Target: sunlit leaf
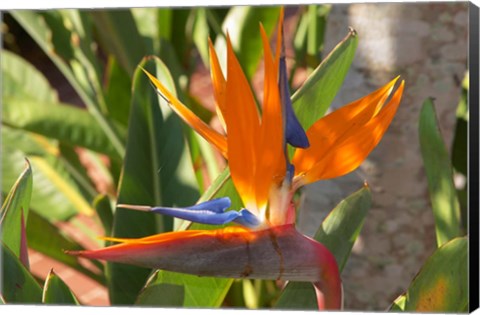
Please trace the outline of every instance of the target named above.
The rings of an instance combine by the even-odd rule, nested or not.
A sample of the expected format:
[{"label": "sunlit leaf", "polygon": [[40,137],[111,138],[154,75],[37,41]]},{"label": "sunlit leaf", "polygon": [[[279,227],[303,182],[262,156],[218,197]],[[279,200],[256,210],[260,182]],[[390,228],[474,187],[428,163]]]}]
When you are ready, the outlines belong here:
[{"label": "sunlit leaf", "polygon": [[420,115],[419,128],[420,146],[429,188],[431,202],[435,220],[435,225],[437,240],[438,247],[461,234],[460,225],[460,209],[453,180],[453,172],[449,154],[446,148],[438,125],[433,102],[431,99],[426,99],[423,104]]},{"label": "sunlit leaf", "polygon": [[2,60],[1,66],[2,72],[2,95],[3,99],[14,96],[17,97],[29,98],[52,103],[58,102],[58,97],[56,92],[50,85],[46,78],[36,68],[21,57],[7,50],[1,50]]},{"label": "sunlit leaf", "polygon": [[406,294],[405,306],[404,310],[408,312],[439,312],[443,313],[460,312],[464,311],[469,300],[468,286],[469,282],[468,267],[468,241],[466,237],[461,238],[456,238],[446,243],[437,249],[434,253],[426,262],[411,284]]},{"label": "sunlit leaf", "polygon": [[44,285],[42,300],[42,303],[46,304],[65,305],[79,305],[78,300],[69,288],[57,274],[52,269],[47,276]]},{"label": "sunlit leaf", "polygon": [[358,37],[355,31],[351,30],[347,36],[328,54],[303,84],[292,96],[293,107],[296,115],[299,121],[306,131],[316,121],[324,115],[341,86],[352,63],[358,42]]},{"label": "sunlit leaf", "polygon": [[207,8],[195,8],[195,20],[193,28],[193,40],[199,52],[201,57],[204,64],[208,66],[209,62],[209,51],[208,46],[209,28],[207,18]]},{"label": "sunlit leaf", "polygon": [[120,159],[120,157],[115,149],[100,127],[90,113],[82,109],[65,104],[46,103],[25,99],[15,98],[4,99],[3,108],[2,123],[15,128],[25,130],[39,134],[43,136],[62,141],[74,146],[81,146],[107,155],[113,158]]},{"label": "sunlit leaf", "polygon": [[[222,28],[225,34],[228,32],[231,41],[236,54],[248,79],[251,79],[257,69],[260,59],[263,54],[262,42],[260,36],[252,36],[252,34],[257,34],[260,21],[265,29],[267,34],[270,36],[275,28],[278,18],[280,10],[280,6],[235,6],[230,9],[223,22]],[[221,64],[226,62],[226,44],[225,37],[217,37],[215,43],[215,47]]]},{"label": "sunlit leaf", "polygon": [[82,212],[88,215],[93,214],[93,210],[86,200],[81,194],[75,182],[65,167],[63,160],[58,158],[58,150],[48,139],[25,132],[2,126],[2,152],[9,152],[6,154],[2,155],[2,191],[6,193],[14,183],[18,175],[24,168],[24,161],[25,157],[29,158],[33,172],[33,180],[35,187],[32,192],[31,207],[34,211],[51,220],[64,220],[71,217],[78,212]]},{"label": "sunlit leaf", "polygon": [[20,175],[8,194],[5,199],[1,209],[0,222],[0,229],[2,232],[2,240],[22,262],[28,269],[28,261],[25,226],[28,217],[32,190],[32,171],[28,159],[23,171]]},{"label": "sunlit leaf", "polygon": [[401,312],[405,311],[405,309],[406,297],[405,294],[401,295],[394,301],[389,310],[389,311],[396,312]]},{"label": "sunlit leaf", "polygon": [[96,55],[95,47],[92,43],[92,23],[87,11],[73,10],[55,10],[43,11],[21,10],[13,10],[9,12],[15,19],[40,47],[65,77],[76,91],[106,136],[110,140],[118,155],[123,156],[124,152],[124,141],[118,133],[118,131],[109,118],[102,113],[106,111],[106,106],[102,88],[102,73],[101,64]]}]

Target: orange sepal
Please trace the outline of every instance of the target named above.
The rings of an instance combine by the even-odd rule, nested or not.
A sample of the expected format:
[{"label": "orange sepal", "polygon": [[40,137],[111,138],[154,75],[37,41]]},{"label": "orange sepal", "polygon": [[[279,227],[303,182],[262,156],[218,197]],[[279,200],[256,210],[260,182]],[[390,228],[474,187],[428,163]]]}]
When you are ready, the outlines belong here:
[{"label": "orange sepal", "polygon": [[[362,115],[362,111],[350,121],[347,120],[342,122],[348,124],[348,130],[340,136],[335,137],[333,143],[329,143],[329,147],[323,150],[323,154],[318,156],[315,164],[303,173],[302,183],[307,184],[318,180],[338,177],[346,174],[356,169],[367,157],[380,141],[388,128],[396,112],[400,102],[404,88],[404,82],[403,80],[389,102],[378,111],[376,102],[371,105],[369,115]],[[297,163],[301,157],[301,155],[297,155]],[[385,100],[386,96],[382,95],[380,99]],[[370,114],[374,116],[367,120],[366,119]]]},{"label": "orange sepal", "polygon": [[216,104],[216,108],[217,114],[223,127],[225,131],[227,131],[224,119],[225,105],[226,101],[225,97],[226,81],[220,66],[219,60],[210,38],[208,40],[209,47],[210,67],[211,77]]},{"label": "orange sepal", "polygon": [[159,92],[167,99],[170,106],[181,119],[196,131],[209,142],[217,148],[226,159],[227,156],[227,142],[226,137],[213,129],[192,112],[187,106],[182,103],[155,77],[146,70],[142,69]]},{"label": "orange sepal", "polygon": [[246,207],[256,214],[255,190],[253,185],[255,178],[255,168],[257,164],[257,155],[255,150],[258,146],[258,140],[260,132],[260,124],[259,115],[255,100],[249,84],[235,55],[228,34],[227,35],[227,77],[225,93],[228,102],[225,107],[224,117],[228,130],[228,135],[227,139],[229,156],[229,165],[233,182]]},{"label": "orange sepal", "polygon": [[374,115],[378,107],[382,106],[385,100],[391,92],[395,83],[398,79],[398,77],[393,80],[381,88],[364,97],[342,107],[320,119],[311,126],[307,132],[307,136],[310,143],[310,147],[306,149],[297,149],[293,158],[296,174],[305,173],[313,167],[342,137],[350,132],[352,125],[362,125]]},{"label": "orange sepal", "polygon": [[284,151],[284,133],[281,102],[277,81],[278,75],[278,69],[275,65],[267,36],[262,25],[260,27],[264,51],[264,56],[265,64],[263,109],[262,116],[261,128],[257,150],[258,154],[255,177],[255,188],[257,205],[261,208],[265,208],[270,192],[272,185],[279,185],[283,179],[286,171],[286,163]]}]

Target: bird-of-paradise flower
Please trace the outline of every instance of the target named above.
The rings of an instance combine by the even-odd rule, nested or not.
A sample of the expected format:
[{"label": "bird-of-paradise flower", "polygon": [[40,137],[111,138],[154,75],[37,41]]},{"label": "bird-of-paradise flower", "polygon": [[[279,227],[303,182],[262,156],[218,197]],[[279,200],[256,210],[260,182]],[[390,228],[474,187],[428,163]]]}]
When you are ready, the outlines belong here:
[{"label": "bird-of-paradise flower", "polygon": [[[325,246],[297,231],[294,226],[295,210],[291,200],[294,193],[300,186],[319,180],[341,176],[355,170],[379,142],[387,129],[399,105],[403,90],[404,83],[391,95],[398,77],[376,91],[333,112],[320,119],[305,132],[294,114],[289,93],[283,39],[283,8],[279,22],[275,53],[273,56],[265,30],[260,26],[264,52],[264,91],[262,113],[260,114],[248,82],[234,53],[228,35],[226,78],[223,74],[213,46],[209,40],[211,73],[218,115],[223,123],[226,135],[216,131],[201,120],[174,96],[162,83],[149,73],[144,71],[160,95],[167,100],[170,106],[184,121],[218,149],[228,161],[232,180],[246,208],[239,211],[229,210],[231,200],[227,197],[200,203],[191,207],[175,208],[128,205],[117,205],[120,207],[169,215],[195,222],[215,224],[237,223],[241,225],[212,230],[190,230],[171,232],[135,239],[104,238],[121,243],[104,248],[70,253],[80,256],[204,276],[290,280],[312,282],[316,290],[319,309],[340,309],[342,301],[341,279],[335,258]],[[287,143],[296,148],[292,161],[288,158]]]}]

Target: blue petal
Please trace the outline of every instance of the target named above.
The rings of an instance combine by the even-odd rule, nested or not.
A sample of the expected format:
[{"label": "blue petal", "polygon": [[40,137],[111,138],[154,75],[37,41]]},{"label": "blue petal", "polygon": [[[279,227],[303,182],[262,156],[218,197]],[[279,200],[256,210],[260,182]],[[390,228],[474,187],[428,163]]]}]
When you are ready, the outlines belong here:
[{"label": "blue petal", "polygon": [[235,218],[233,221],[237,223],[250,228],[254,228],[260,225],[261,224],[260,220],[256,216],[246,209],[242,209],[242,210],[236,213],[240,213],[239,217]]},{"label": "blue petal", "polygon": [[305,132],[294,113],[292,106],[288,83],[285,58],[284,56],[281,56],[279,63],[279,83],[280,95],[282,103],[284,115],[285,123],[285,136],[286,142],[295,147],[304,148],[309,147],[309,142]]},{"label": "blue petal", "polygon": [[224,197],[197,204],[193,206],[181,208],[165,207],[157,207],[151,208],[151,211],[160,214],[167,215],[179,218],[198,223],[216,225],[222,225],[233,221],[247,227],[253,227],[258,226],[260,222],[257,217],[247,210],[245,209],[238,211],[225,211],[231,204],[229,197]]},{"label": "blue petal", "polygon": [[222,213],[231,206],[231,202],[229,197],[224,197],[220,198],[207,201],[197,204],[193,206],[185,207],[185,209],[196,210],[203,210],[208,209],[211,211],[218,213]]},{"label": "blue petal", "polygon": [[239,216],[238,211],[230,211],[219,213],[208,209],[200,210],[192,210],[184,208],[172,208],[156,207],[152,208],[152,212],[160,214],[167,215],[198,223],[215,225],[219,225],[228,223],[232,221]]}]

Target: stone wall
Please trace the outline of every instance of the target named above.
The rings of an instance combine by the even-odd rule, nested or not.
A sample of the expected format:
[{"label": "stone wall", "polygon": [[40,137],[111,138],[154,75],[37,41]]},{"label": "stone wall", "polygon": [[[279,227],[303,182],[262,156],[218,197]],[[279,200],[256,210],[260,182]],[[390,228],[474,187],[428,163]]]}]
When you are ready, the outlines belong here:
[{"label": "stone wall", "polygon": [[345,295],[345,310],[385,310],[398,295],[402,294],[424,262],[436,247],[433,220],[418,139],[418,117],[423,100],[427,97],[434,97],[443,135],[448,145],[451,145],[455,121],[455,111],[460,97],[461,83],[467,68],[468,32],[468,3],[437,3],[333,4],[327,27],[325,51],[330,51],[346,34],[350,25],[358,32],[359,43],[355,59],[343,87],[332,106],[336,108],[371,92],[399,75],[406,81],[406,87],[401,105],[386,135],[364,164],[356,172],[342,178],[318,183],[307,187],[300,219],[300,226],[308,234],[313,234],[320,220],[343,198],[362,187],[365,179],[372,189],[373,203],[362,232],[342,275]]}]

